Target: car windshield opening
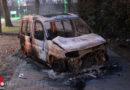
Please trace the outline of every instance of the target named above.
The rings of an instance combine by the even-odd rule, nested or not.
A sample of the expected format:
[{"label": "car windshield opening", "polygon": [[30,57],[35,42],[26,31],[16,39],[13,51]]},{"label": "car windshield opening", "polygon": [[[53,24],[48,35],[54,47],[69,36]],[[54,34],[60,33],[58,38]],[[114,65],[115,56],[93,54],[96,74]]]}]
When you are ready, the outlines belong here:
[{"label": "car windshield opening", "polygon": [[81,19],[72,19],[70,20],[64,20],[54,21],[48,22],[50,21],[46,22],[45,21],[45,25],[48,33],[48,39],[52,40],[53,39],[58,36],[65,37],[72,37],[79,36],[85,34],[89,34],[91,32],[91,28]]},{"label": "car windshield opening", "polygon": [[89,26],[81,19],[73,19],[74,25],[75,23],[77,33],[88,34],[89,34],[91,30]]},{"label": "car windshield opening", "polygon": [[71,20],[60,20],[62,21],[58,21],[46,22],[45,24],[47,31],[49,35],[49,37],[48,37],[50,40],[58,36],[65,37],[74,37],[74,30],[72,28]]}]

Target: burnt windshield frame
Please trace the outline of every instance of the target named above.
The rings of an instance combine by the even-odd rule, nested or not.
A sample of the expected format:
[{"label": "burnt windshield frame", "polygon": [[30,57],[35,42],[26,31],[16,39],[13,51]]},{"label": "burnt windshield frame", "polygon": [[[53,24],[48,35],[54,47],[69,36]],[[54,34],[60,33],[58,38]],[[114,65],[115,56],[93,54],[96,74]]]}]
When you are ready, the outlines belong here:
[{"label": "burnt windshield frame", "polygon": [[[74,36],[75,35],[75,30],[73,29],[73,25],[71,24],[72,23],[72,19],[63,19],[63,20],[46,21],[44,22],[44,26],[47,33],[47,37],[49,40],[50,34],[49,34],[48,30],[45,24],[45,23],[49,23],[50,25],[49,27],[50,27],[51,30],[51,22],[55,22],[56,23],[56,22],[60,22],[64,31],[64,33],[66,32],[66,28],[65,28],[65,25],[64,25],[65,21],[69,21],[69,23],[71,27],[71,31],[73,34],[71,37],[76,37]],[[64,34],[64,36],[61,37],[68,37]],[[58,34],[57,36],[59,36]],[[65,29],[65,30],[64,29]],[[69,36],[68,36],[69,37]]]},{"label": "burnt windshield frame", "polygon": [[[75,25],[77,33],[86,34],[92,33],[92,29],[88,26],[86,22],[80,18],[76,18],[78,19],[73,19],[73,21]],[[80,28],[79,30],[78,27],[79,29],[78,24],[76,24],[76,20],[80,22],[85,29],[83,32]]]}]

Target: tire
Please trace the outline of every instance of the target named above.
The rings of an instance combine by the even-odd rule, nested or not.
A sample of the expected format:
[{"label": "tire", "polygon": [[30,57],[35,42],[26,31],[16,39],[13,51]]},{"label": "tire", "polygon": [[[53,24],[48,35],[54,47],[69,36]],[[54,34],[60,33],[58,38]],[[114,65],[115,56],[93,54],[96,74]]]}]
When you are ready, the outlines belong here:
[{"label": "tire", "polygon": [[66,71],[66,65],[64,61],[65,60],[57,59],[53,56],[50,57],[50,62],[52,69],[56,72],[61,72],[59,73],[64,72]]}]

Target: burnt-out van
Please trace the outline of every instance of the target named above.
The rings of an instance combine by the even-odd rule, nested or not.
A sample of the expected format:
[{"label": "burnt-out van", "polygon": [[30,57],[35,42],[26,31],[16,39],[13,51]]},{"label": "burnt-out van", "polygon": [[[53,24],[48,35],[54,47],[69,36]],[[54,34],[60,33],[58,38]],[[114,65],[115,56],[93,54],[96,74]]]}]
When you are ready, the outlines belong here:
[{"label": "burnt-out van", "polygon": [[45,15],[34,15],[24,16],[21,21],[20,38],[21,48],[25,53],[25,54],[34,58],[36,58],[44,62],[48,65],[52,67],[55,71],[60,71],[58,72],[67,71],[78,72],[83,70],[84,68],[88,68],[92,66],[93,65],[99,65],[103,64],[106,60],[105,54],[106,52],[105,46],[106,40],[102,37],[101,36],[94,33],[93,33],[92,29],[88,26],[84,20],[83,20],[78,16],[74,14],[65,14]]}]

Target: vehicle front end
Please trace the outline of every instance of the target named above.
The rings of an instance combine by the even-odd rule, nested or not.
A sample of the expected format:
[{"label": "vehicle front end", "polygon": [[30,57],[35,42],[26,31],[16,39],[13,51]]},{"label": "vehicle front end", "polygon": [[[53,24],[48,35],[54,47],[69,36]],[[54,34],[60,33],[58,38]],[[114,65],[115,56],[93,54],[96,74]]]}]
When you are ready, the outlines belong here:
[{"label": "vehicle front end", "polygon": [[55,38],[51,41],[49,39],[47,47],[48,49],[48,60],[54,70],[58,72],[66,71],[70,70],[69,71],[76,73],[80,73],[79,72],[92,66],[93,65],[102,65],[106,60],[105,56],[106,52],[105,45],[106,42],[105,39],[98,35],[93,33],[89,34],[88,34],[76,37],[71,38],[67,38],[61,37],[59,36]]}]

